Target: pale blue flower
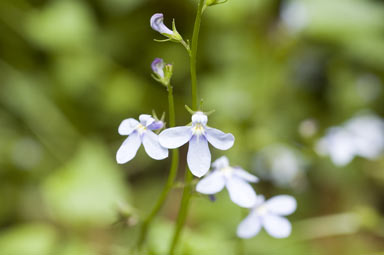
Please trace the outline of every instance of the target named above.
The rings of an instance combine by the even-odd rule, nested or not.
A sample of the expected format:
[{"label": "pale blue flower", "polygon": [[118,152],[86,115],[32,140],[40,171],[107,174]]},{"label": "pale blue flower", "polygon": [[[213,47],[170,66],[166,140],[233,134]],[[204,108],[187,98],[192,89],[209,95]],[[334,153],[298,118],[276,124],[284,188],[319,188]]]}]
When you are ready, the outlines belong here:
[{"label": "pale blue flower", "polygon": [[262,227],[272,236],[276,238],[284,238],[289,236],[291,232],[291,223],[285,218],[281,216],[291,215],[296,209],[297,205],[296,200],[292,196],[286,195],[278,195],[266,201],[263,196],[259,196],[257,201],[250,213],[239,225],[237,229],[237,235],[241,238],[251,238],[258,234]]},{"label": "pale blue flower", "polygon": [[229,193],[231,200],[238,205],[242,207],[249,208],[253,207],[257,200],[256,194],[252,187],[248,182],[254,183],[258,181],[257,177],[238,167],[231,167],[227,157],[223,156],[216,160],[212,165],[213,167],[213,171],[197,183],[196,190],[199,192],[204,194],[211,195],[220,192],[225,186]]},{"label": "pale blue flower", "polygon": [[132,118],[127,119],[123,120],[119,127],[118,131],[120,135],[128,135],[128,137],[123,143],[118,150],[116,155],[116,159],[119,164],[123,164],[129,161],[134,158],[141,144],[143,144],[145,150],[148,155],[153,159],[160,160],[168,157],[168,149],[161,146],[158,140],[158,135],[151,131],[154,130],[161,129],[164,125],[162,121],[156,121],[151,115],[143,114],[139,116],[140,122]]},{"label": "pale blue flower", "polygon": [[167,27],[163,22],[164,18],[162,13],[157,13],[153,15],[150,20],[150,24],[152,29],[162,34],[171,35],[172,35],[175,33]]},{"label": "pale blue flower", "polygon": [[165,78],[164,70],[165,64],[162,58],[157,58],[152,62],[151,67],[154,73],[160,78]]},{"label": "pale blue flower", "polygon": [[170,128],[165,130],[160,133],[159,138],[160,144],[164,147],[171,149],[177,148],[189,142],[189,146],[187,160],[188,165],[193,175],[200,177],[206,174],[210,168],[211,160],[211,156],[208,144],[208,142],[214,147],[221,150],[226,150],[232,147],[234,143],[234,136],[229,133],[225,133],[219,130],[207,126],[208,118],[203,112],[198,111],[192,115],[192,126],[185,126]]}]

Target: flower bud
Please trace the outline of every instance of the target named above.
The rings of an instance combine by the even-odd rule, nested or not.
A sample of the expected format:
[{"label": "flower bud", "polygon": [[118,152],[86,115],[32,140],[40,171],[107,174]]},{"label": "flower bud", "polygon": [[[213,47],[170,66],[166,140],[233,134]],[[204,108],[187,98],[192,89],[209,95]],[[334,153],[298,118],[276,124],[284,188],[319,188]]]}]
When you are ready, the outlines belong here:
[{"label": "flower bud", "polygon": [[152,62],[151,67],[154,73],[154,74],[158,76],[158,78],[163,79],[165,77],[164,72],[165,63],[164,63],[163,59],[159,58],[157,58]]},{"label": "flower bud", "polygon": [[173,66],[170,64],[166,64],[161,58],[157,58],[152,62],[151,67],[153,71],[154,75],[153,74],[154,79],[166,86],[168,86],[170,82],[173,72]]},{"label": "flower bud", "polygon": [[172,30],[167,27],[163,22],[164,18],[162,13],[157,13],[153,15],[150,20],[150,24],[152,29],[169,38],[169,40],[170,40],[178,42],[184,41],[183,40],[181,36],[177,31],[175,26],[175,22],[173,20]]}]

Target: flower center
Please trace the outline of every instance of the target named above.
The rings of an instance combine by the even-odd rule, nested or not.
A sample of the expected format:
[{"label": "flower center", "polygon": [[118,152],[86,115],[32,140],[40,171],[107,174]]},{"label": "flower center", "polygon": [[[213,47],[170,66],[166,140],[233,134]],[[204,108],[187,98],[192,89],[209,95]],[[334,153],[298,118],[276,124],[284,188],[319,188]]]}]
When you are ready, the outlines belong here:
[{"label": "flower center", "polygon": [[233,168],[229,166],[222,168],[221,170],[225,177],[230,178],[233,172]]},{"label": "flower center", "polygon": [[256,211],[258,215],[262,216],[266,215],[268,211],[266,206],[264,205],[260,205],[260,206],[256,208]]},{"label": "flower center", "polygon": [[137,128],[136,128],[140,135],[144,133],[147,129],[148,128],[141,124],[138,124]]},{"label": "flower center", "polygon": [[192,129],[193,134],[200,136],[200,135],[204,134],[204,128],[202,124],[198,123],[194,125]]}]

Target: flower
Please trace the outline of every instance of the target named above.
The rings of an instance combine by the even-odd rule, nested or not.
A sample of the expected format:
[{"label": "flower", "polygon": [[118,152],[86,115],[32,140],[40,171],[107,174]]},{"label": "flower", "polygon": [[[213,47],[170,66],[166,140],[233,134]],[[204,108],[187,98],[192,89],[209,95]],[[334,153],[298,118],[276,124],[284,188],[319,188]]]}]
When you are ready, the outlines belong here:
[{"label": "flower", "polygon": [[177,31],[175,26],[175,22],[173,20],[172,30],[167,27],[163,22],[164,18],[162,13],[157,13],[151,16],[150,23],[152,29],[169,38],[169,39],[166,40],[172,40],[178,42],[182,42],[183,40],[181,36]]},{"label": "flower", "polygon": [[175,33],[167,27],[163,22],[164,18],[162,13],[157,13],[153,15],[150,20],[150,24],[152,29],[162,34],[172,35]]},{"label": "flower", "polygon": [[151,131],[154,130],[161,129],[164,125],[162,121],[158,121],[146,114],[139,115],[140,122],[132,118],[126,119],[122,121],[118,129],[119,135],[128,135],[128,137],[123,143],[118,150],[116,155],[116,159],[119,164],[124,164],[131,160],[136,154],[142,142],[147,154],[153,159],[160,160],[168,157],[168,149],[161,146],[158,140],[158,135]]},{"label": "flower", "polygon": [[361,115],[353,118],[348,121],[342,126],[332,127],[328,130],[326,135],[317,143],[316,148],[317,153],[321,155],[329,155],[334,164],[338,166],[344,166],[351,162],[355,156],[359,156],[370,159],[374,159],[380,156],[384,150],[384,121],[375,115],[369,114],[367,115]]},{"label": "flower", "polygon": [[165,63],[164,63],[163,59],[159,58],[157,58],[152,62],[151,67],[153,71],[159,78],[163,78],[165,77],[164,72]]},{"label": "flower", "polygon": [[208,142],[217,149],[226,150],[232,147],[234,143],[234,136],[229,133],[227,134],[219,130],[207,126],[208,118],[203,112],[197,111],[192,116],[192,126],[185,126],[170,128],[161,132],[159,136],[159,141],[162,146],[171,149],[177,148],[189,142],[189,146],[187,160],[188,165],[193,175],[200,177],[206,174],[210,168],[211,160],[211,156],[208,144]]},{"label": "flower", "polygon": [[227,157],[223,156],[216,160],[212,165],[214,169],[211,173],[198,182],[196,189],[199,192],[204,194],[211,195],[220,192],[225,186],[229,193],[231,200],[239,206],[249,208],[253,207],[257,200],[256,194],[252,187],[248,182],[254,183],[258,181],[257,177],[238,167],[231,167]]},{"label": "flower", "polygon": [[237,235],[241,238],[250,238],[256,235],[260,230],[262,225],[268,233],[272,236],[276,238],[284,238],[289,236],[291,232],[291,223],[285,218],[280,216],[284,216],[292,214],[296,209],[297,205],[296,201],[292,196],[286,195],[280,195],[273,197],[265,202],[263,196],[258,196],[258,200],[248,216],[240,223],[237,229]]},{"label": "flower", "polygon": [[166,64],[163,59],[159,58],[157,58],[152,62],[151,67],[154,73],[153,78],[157,81],[166,86],[169,86],[170,82],[173,72],[173,66],[170,64]]}]

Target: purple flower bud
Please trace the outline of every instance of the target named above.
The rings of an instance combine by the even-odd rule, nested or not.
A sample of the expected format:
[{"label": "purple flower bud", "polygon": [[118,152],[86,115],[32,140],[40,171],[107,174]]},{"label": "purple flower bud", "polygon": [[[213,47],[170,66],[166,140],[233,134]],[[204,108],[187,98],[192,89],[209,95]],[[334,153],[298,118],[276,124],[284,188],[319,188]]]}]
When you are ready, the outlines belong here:
[{"label": "purple flower bud", "polygon": [[164,25],[163,20],[163,14],[161,13],[157,13],[153,15],[150,20],[150,24],[152,29],[162,34],[174,35],[174,32]]},{"label": "purple flower bud", "polygon": [[157,58],[152,62],[151,67],[152,69],[155,74],[162,78],[164,78],[164,70],[165,64],[163,60],[164,59],[158,58]]},{"label": "purple flower bud", "polygon": [[148,126],[148,129],[153,130],[157,130],[163,128],[164,124],[163,121],[159,120],[157,121],[155,121]]}]

